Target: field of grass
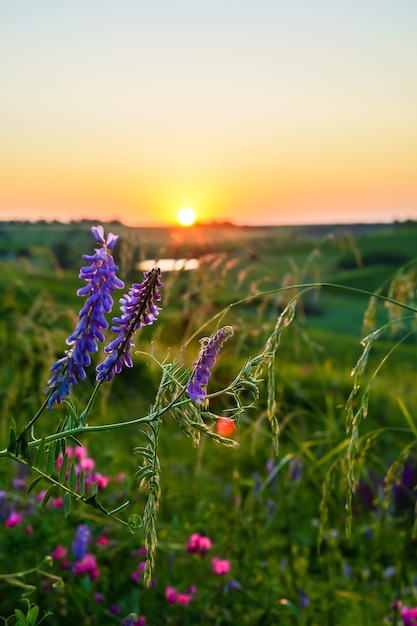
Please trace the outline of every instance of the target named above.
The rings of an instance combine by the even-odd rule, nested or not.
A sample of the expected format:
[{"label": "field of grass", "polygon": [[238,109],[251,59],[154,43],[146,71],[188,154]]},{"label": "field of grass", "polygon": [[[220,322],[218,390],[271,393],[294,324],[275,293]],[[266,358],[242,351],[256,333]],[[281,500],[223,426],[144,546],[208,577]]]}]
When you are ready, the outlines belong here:
[{"label": "field of grass", "polygon": [[[189,229],[132,229],[115,222],[104,227],[120,236],[114,254],[126,289],[114,294],[113,316],[118,314],[118,298],[143,277],[136,267],[143,259],[198,258],[199,269],[164,273],[159,319],[135,333],[132,366],[99,387],[85,426],[81,417],[95,385],[95,365],[104,359],[101,346],[85,378],[72,387],[70,402],[40,412],[51,365],[62,356],[84,300],[75,293],[84,283],[78,276],[84,254],[92,254],[95,244],[89,223],[0,224],[0,394],[2,410],[0,425],[0,617],[7,618],[20,609],[20,624],[36,624],[46,611],[45,624],[218,624],[340,626],[410,623],[407,611],[417,606],[417,569],[415,565],[417,464],[415,452],[417,425],[415,318],[416,302],[415,223],[348,227],[239,228],[229,225],[196,226]],[[200,350],[200,339],[230,325],[235,331],[221,350],[208,381],[209,407],[190,401],[184,390]],[[73,547],[84,537],[84,559]],[[162,419],[141,421],[160,411]],[[11,425],[18,444],[10,445]],[[6,623],[19,624],[17,614]]]}]

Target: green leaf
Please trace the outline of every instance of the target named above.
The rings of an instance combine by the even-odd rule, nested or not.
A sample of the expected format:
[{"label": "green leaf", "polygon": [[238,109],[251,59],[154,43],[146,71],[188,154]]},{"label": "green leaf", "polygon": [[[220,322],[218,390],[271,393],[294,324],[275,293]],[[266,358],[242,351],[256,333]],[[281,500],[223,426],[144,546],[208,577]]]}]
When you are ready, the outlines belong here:
[{"label": "green leaf", "polygon": [[54,445],[49,446],[47,464],[46,472],[48,475],[52,475],[55,465],[55,456]]},{"label": "green leaf", "polygon": [[28,611],[27,617],[31,625],[32,624],[34,626],[36,625],[37,618],[39,613],[39,606],[35,605],[33,605],[29,612]]},{"label": "green leaf", "polygon": [[80,495],[84,496],[86,492],[85,485],[85,475],[84,470],[81,470],[79,480],[79,491]]},{"label": "green leaf", "polygon": [[18,436],[17,441],[16,454],[20,456],[25,459],[30,467],[32,464],[32,462],[28,445],[27,436],[27,431],[23,429]]},{"label": "green leaf", "polygon": [[61,440],[54,442],[53,446],[54,448],[55,458],[55,462],[56,462],[62,450],[61,449],[62,440]]},{"label": "green leaf", "polygon": [[45,456],[46,450],[45,438],[45,434],[43,434],[41,440],[41,441],[37,450],[35,458],[34,465],[38,467],[42,464]]},{"label": "green leaf", "polygon": [[63,483],[65,480],[68,463],[68,454],[69,453],[65,452],[59,474],[59,482]]},{"label": "green leaf", "polygon": [[147,441],[152,448],[152,450],[155,446],[155,441],[148,433],[144,431],[140,431],[140,433]]},{"label": "green leaf", "polygon": [[15,614],[16,618],[17,618],[21,621],[22,625],[27,624],[26,619],[26,617],[20,609],[14,609]]},{"label": "green leaf", "polygon": [[38,476],[30,483],[26,490],[26,494],[28,495],[42,479],[42,476]]},{"label": "green leaf", "polygon": [[68,516],[69,514],[71,502],[71,498],[69,493],[65,493],[64,496],[63,500],[64,502],[64,507],[65,515]]},{"label": "green leaf", "polygon": [[9,431],[8,436],[7,442],[6,446],[8,451],[13,453],[16,449],[16,430],[14,425],[12,425]]},{"label": "green leaf", "polygon": [[80,420],[72,403],[64,399],[64,403],[71,417],[76,425],[79,426]]},{"label": "green leaf", "polygon": [[69,479],[70,489],[74,492],[76,492],[77,480],[77,475],[75,466],[74,462],[73,462],[70,469],[70,474]]},{"label": "green leaf", "polygon": [[66,444],[65,439],[60,439],[58,443],[59,443],[59,450],[57,458],[61,452],[63,456],[65,455],[66,451]]},{"label": "green leaf", "polygon": [[74,436],[73,435],[69,435],[67,438],[68,441],[78,447],[82,447],[82,443]]},{"label": "green leaf", "polygon": [[48,489],[42,501],[41,505],[41,509],[44,510],[46,506],[46,505],[50,499],[54,494],[56,491],[56,487],[55,485],[51,485]]}]

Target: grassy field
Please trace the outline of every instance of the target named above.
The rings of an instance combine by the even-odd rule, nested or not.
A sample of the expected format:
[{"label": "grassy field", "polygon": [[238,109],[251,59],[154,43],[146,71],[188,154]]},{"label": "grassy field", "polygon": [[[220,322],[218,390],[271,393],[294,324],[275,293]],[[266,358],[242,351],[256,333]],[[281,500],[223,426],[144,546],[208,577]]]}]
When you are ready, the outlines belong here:
[{"label": "grassy field", "polygon": [[[29,601],[54,614],[46,623],[125,624],[288,624],[350,626],[390,623],[407,625],[405,607],[417,607],[415,552],[415,515],[417,410],[415,333],[416,281],[414,258],[417,224],[296,227],[240,228],[225,224],[166,229],[132,229],[115,222],[104,227],[120,236],[114,253],[125,286],[143,280],[137,264],[146,259],[199,259],[198,269],[164,273],[161,310],[157,323],[141,329],[135,340],[134,366],[101,387],[88,419],[95,426],[126,422],[148,415],[158,402],[175,404],[175,395],[190,375],[200,347],[199,339],[229,324],[235,332],[222,349],[210,379],[210,410],[206,413],[183,399],[176,410],[167,410],[157,430],[161,494],[155,532],[159,535],[150,588],[142,586],[148,492],[138,492],[138,455],[131,452],[157,435],[139,424],[80,435],[81,451],[106,483],[100,495],[107,511],[130,499],[125,519],[134,514],[145,517],[145,527],[133,534],[98,509],[73,500],[70,509],[57,488],[42,509],[42,492],[49,487],[47,476],[27,494],[32,468],[1,457],[0,532],[0,616],[7,618],[16,607],[26,611],[21,594],[30,591]],[[1,450],[15,421],[17,432],[33,419],[45,398],[44,390],[52,363],[63,355],[65,339],[74,329],[82,302],[76,291],[83,283],[78,277],[82,254],[91,254],[94,247],[89,223],[0,224],[0,344]],[[72,410],[65,404],[41,414],[29,436],[37,438],[68,426],[68,415],[81,413],[94,387],[94,367],[71,391]],[[81,524],[88,527],[90,560],[98,569],[80,569],[71,547]],[[237,415],[239,423],[230,435],[237,448],[218,445],[218,417]],[[203,551],[186,543],[194,535],[210,538],[211,547]],[[381,333],[369,339],[370,352],[362,372],[363,338],[379,328]],[[381,301],[369,299],[373,292],[405,304],[409,310]],[[198,435],[190,418],[210,425],[211,433]],[[48,476],[65,478],[65,473],[51,466]],[[49,568],[38,565],[50,554],[55,555]],[[250,385],[254,372],[258,372],[256,395]],[[240,371],[247,372],[236,386],[231,385]],[[279,423],[279,452],[274,445]],[[294,319],[287,307],[296,302]],[[74,473],[82,463],[81,456],[74,462]],[[102,357],[93,353],[93,366]],[[74,441],[66,442],[75,455]],[[235,398],[243,405],[236,412]],[[161,385],[162,374],[171,376]]]}]

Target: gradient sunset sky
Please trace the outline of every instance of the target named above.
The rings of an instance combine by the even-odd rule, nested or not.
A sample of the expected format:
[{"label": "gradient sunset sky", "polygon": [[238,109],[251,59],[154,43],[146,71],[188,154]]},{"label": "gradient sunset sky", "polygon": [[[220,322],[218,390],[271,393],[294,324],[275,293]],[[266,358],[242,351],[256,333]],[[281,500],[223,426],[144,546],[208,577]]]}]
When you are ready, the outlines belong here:
[{"label": "gradient sunset sky", "polygon": [[417,0],[212,0],[208,1],[76,0],[67,3],[56,0],[0,0],[0,219],[118,219],[130,225],[161,225],[175,222],[179,208],[192,207],[200,220],[229,220],[237,224],[287,224],[417,219]]}]

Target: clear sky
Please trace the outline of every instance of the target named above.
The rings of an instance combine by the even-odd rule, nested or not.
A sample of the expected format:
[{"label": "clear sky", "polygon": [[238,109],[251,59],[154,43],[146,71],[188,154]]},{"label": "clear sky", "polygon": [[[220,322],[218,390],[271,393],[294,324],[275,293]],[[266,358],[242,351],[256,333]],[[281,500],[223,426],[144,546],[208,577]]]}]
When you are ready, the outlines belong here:
[{"label": "clear sky", "polygon": [[192,206],[201,220],[229,220],[239,224],[282,224],[365,221],[417,218],[417,0],[70,0],[0,0],[0,219],[120,219],[128,224],[147,225],[174,222],[179,208]]}]

